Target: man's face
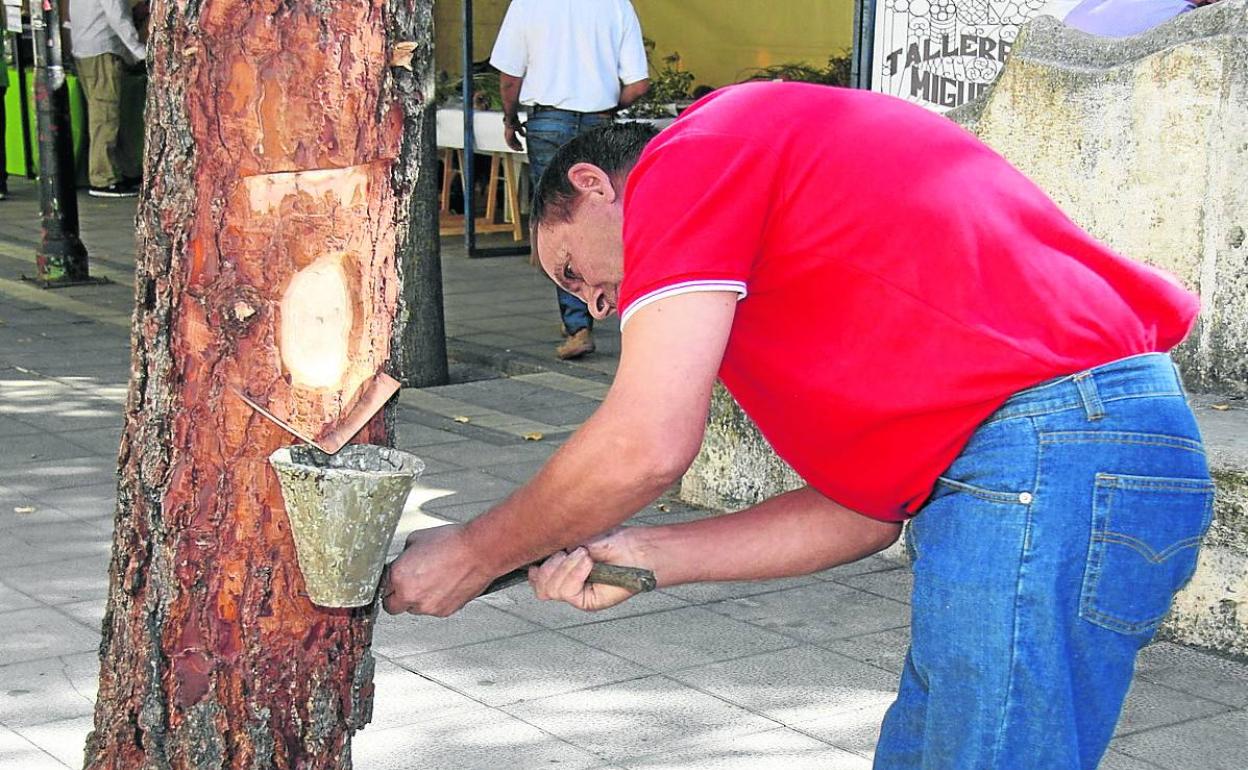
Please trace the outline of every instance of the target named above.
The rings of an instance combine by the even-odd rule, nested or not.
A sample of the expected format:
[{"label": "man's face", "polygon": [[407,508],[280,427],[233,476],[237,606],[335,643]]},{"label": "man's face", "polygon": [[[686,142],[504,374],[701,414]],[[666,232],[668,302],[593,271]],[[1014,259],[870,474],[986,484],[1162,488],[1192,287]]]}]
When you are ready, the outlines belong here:
[{"label": "man's face", "polygon": [[585,301],[592,316],[602,320],[616,310],[623,263],[622,227],[623,221],[622,195],[617,193],[608,174],[596,167],[582,162],[569,169],[569,177],[578,193],[569,221],[552,220],[539,225],[536,235],[539,260],[544,271],[561,287]]}]

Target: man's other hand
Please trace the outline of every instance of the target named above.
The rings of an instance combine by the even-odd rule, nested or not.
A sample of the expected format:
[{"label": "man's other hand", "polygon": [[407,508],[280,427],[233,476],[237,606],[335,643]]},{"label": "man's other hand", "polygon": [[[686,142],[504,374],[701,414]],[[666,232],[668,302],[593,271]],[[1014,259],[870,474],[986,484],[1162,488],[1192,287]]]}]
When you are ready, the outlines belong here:
[{"label": "man's other hand", "polygon": [[447,617],[478,596],[495,576],[483,567],[477,554],[471,550],[461,525],[447,525],[439,527],[415,531],[408,535],[404,552],[389,566],[382,592],[384,609],[390,614],[407,613]]},{"label": "man's other hand", "polygon": [[525,149],[519,138],[525,136],[525,130],[524,125],[518,122],[513,123],[505,120],[504,129],[504,135],[506,144],[513,150],[517,152],[523,152]]},{"label": "man's other hand", "polygon": [[619,604],[635,595],[632,590],[601,584],[587,583],[586,579],[594,563],[607,563],[632,567],[651,568],[641,550],[633,541],[630,530],[626,528],[618,530],[588,544],[567,552],[557,552],[539,566],[530,567],[529,580],[538,599],[563,601],[585,611],[597,611]]}]

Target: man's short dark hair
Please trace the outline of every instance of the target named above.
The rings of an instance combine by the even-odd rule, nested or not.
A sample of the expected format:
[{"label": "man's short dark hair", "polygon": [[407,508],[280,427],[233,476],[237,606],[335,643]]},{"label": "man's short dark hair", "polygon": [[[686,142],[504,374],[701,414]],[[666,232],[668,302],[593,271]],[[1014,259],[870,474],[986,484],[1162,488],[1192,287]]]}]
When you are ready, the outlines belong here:
[{"label": "man's short dark hair", "polygon": [[577,194],[568,177],[568,172],[573,165],[584,162],[597,166],[614,178],[632,168],[646,145],[658,132],[648,123],[622,122],[602,125],[575,137],[557,151],[539,180],[531,203],[531,221],[534,228],[543,221],[554,219],[567,222],[571,217],[573,204]]}]

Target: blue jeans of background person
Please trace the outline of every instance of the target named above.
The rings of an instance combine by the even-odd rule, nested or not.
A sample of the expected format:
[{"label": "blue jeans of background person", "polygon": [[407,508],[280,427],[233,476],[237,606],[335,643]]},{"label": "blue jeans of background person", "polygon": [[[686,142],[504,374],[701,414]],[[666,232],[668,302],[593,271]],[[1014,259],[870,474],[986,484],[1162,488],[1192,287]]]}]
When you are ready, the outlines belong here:
[{"label": "blue jeans of background person", "polygon": [[[577,135],[591,128],[608,122],[612,119],[604,114],[595,113],[591,114],[541,107],[529,107],[525,133],[530,172],[531,189],[536,190],[538,181],[558,148]],[[564,328],[570,334],[586,328],[592,328],[592,318],[584,301],[556,286],[558,304]]]},{"label": "blue jeans of background person", "polygon": [[1159,353],[1128,358],[1018,392],[980,427],[911,524],[908,543],[913,561],[912,638],[897,697],[884,720],[874,766],[883,770],[1071,769],[1096,767],[1109,742],[1130,682],[1136,653],[1152,637],[1178,589],[1188,581],[1195,567],[1201,538],[1210,523],[1214,491],[1197,427],[1170,359]]}]

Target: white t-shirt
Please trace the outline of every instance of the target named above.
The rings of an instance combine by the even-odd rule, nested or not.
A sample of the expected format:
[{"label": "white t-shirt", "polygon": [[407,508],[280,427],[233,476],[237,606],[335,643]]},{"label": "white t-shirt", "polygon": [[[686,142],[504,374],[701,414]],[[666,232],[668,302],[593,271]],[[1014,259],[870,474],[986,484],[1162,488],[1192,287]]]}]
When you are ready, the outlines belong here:
[{"label": "white t-shirt", "polygon": [[490,63],[505,74],[523,78],[519,101],[525,105],[539,104],[579,112],[597,112],[614,108],[618,103],[621,83],[630,84],[649,77],[639,21],[630,0],[513,0],[506,13],[491,55]]}]

